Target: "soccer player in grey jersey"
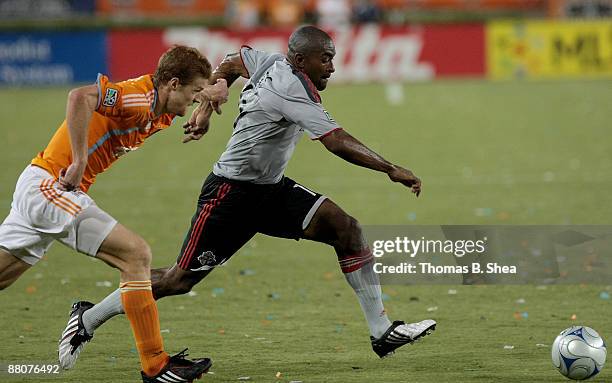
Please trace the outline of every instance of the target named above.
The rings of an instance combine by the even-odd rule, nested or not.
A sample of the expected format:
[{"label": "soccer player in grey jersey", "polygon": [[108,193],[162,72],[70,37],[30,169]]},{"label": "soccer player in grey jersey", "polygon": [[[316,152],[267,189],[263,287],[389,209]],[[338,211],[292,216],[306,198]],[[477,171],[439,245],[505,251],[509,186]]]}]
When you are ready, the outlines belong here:
[{"label": "soccer player in grey jersey", "polygon": [[[436,322],[432,320],[410,323],[389,320],[383,306],[378,276],[373,270],[373,256],[364,239],[359,223],[328,198],[297,183],[283,174],[297,142],[305,131],[313,139],[318,140],[332,153],[351,163],[387,174],[391,181],[403,184],[418,196],[421,191],[421,182],[411,171],[391,163],[365,146],[339,126],[324,109],[318,92],[324,90],[334,70],[335,47],[330,36],[316,27],[306,26],[298,29],[291,35],[287,55],[271,54],[244,47],[238,53],[228,55],[213,73],[212,83],[223,77],[231,85],[240,75],[248,80],[241,92],[239,111],[229,143],[202,187],[197,208],[176,264],[172,268],[152,270],[153,293],[156,298],[187,293],[217,266],[224,263],[257,233],[284,238],[313,240],[331,245],[336,252],[343,273],[356,294],[369,326],[373,350],[381,357],[392,354],[396,348],[422,337],[435,328]],[[91,308],[83,311],[78,322],[90,340],[94,330],[111,317],[123,312],[116,292]],[[213,106],[202,102],[185,126],[186,140],[199,139],[206,133]],[[74,352],[68,357],[76,359],[85,343],[79,339],[71,340]],[[82,302],[85,307],[91,304]]]}]

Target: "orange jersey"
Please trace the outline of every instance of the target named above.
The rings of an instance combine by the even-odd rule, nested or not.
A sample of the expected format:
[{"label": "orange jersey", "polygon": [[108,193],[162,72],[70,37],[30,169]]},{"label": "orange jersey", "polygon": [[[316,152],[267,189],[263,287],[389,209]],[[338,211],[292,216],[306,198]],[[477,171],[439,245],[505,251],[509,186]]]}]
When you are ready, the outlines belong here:
[{"label": "orange jersey", "polygon": [[[174,114],[164,114],[155,118],[153,112],[157,98],[157,92],[153,84],[151,75],[145,75],[138,78],[116,83],[109,82],[106,76],[99,74],[96,83],[98,87],[98,104],[89,124],[88,139],[88,163],[80,187],[85,193],[95,181],[96,176],[107,169],[121,156],[141,146],[148,137],[157,132],[170,126],[174,117]],[[55,178],[59,178],[60,170],[68,168],[72,161],[72,152],[67,124],[65,119],[46,148],[33,159],[31,163],[45,169],[52,174]]]}]

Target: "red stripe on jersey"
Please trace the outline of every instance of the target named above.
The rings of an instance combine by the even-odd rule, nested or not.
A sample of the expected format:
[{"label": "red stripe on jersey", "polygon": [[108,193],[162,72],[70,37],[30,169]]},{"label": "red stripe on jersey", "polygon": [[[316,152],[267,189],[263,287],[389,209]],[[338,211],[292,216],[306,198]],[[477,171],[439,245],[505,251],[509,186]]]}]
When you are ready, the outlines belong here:
[{"label": "red stripe on jersey", "polygon": [[314,140],[320,140],[339,130],[340,130],[344,129],[342,127],[338,127],[331,130],[318,137],[311,139]]}]

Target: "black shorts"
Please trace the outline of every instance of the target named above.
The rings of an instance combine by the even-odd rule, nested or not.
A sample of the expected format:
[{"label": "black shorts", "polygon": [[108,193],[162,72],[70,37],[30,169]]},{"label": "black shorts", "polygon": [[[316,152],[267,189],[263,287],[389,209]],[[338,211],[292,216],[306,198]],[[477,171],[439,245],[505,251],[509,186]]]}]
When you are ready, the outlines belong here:
[{"label": "black shorts", "polygon": [[263,185],[231,180],[217,176],[211,173],[205,181],[199,198],[196,212],[192,219],[190,228],[185,238],[177,263],[180,268],[193,271],[208,270],[225,262],[257,233],[262,233],[270,236],[293,239],[300,239],[315,213],[326,197],[310,190],[285,177],[277,184]]}]

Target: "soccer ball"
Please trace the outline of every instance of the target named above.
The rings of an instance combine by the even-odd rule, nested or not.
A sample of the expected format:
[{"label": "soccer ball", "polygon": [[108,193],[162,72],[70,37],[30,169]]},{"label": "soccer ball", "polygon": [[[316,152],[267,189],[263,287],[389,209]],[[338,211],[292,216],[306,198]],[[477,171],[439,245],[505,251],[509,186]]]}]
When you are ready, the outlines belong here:
[{"label": "soccer ball", "polygon": [[606,346],[604,341],[596,331],[591,328],[584,326],[573,326],[562,331],[555,340],[552,347],[552,358],[553,364],[559,371],[563,375],[574,380],[586,380],[598,374],[603,367],[606,359],[607,351]]}]

